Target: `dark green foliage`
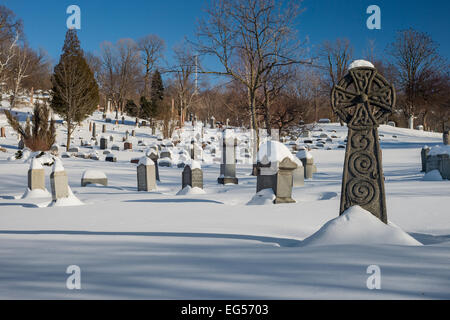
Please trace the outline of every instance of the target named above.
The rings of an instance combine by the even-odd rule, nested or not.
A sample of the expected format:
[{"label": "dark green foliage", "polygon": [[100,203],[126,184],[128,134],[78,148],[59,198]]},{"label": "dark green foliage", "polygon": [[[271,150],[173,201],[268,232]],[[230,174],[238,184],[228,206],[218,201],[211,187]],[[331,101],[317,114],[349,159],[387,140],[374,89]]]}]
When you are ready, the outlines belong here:
[{"label": "dark green foliage", "polygon": [[127,100],[127,102],[125,106],[125,110],[124,110],[127,115],[134,117],[140,117],[142,112],[142,108],[136,104],[133,100]]},{"label": "dark green foliage", "polygon": [[52,93],[51,108],[65,120],[68,129],[67,140],[67,148],[70,148],[70,137],[77,125],[78,125],[95,111],[99,103],[99,89],[93,73],[84,57],[75,29],[71,29],[67,31],[62,53],[59,63],[55,67],[52,79],[53,88]]},{"label": "dark green foliage", "polygon": [[33,113],[32,122],[28,117],[24,128],[21,126],[17,118],[12,115],[10,111],[4,110],[10,125],[22,138],[26,147],[33,151],[48,151],[55,142],[56,134],[54,119],[51,119],[49,124],[49,112],[48,108],[40,104],[36,104]]},{"label": "dark green foliage", "polygon": [[150,100],[152,107],[154,115],[153,116],[155,117],[161,112],[162,104],[164,97],[164,88],[163,83],[160,72],[157,69],[153,74],[151,84],[151,93]]}]

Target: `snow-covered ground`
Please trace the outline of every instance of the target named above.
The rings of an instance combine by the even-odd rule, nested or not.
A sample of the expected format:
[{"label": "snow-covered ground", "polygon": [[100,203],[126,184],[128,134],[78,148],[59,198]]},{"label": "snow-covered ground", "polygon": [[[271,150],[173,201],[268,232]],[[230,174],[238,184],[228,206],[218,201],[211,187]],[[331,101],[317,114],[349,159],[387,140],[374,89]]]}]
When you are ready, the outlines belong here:
[{"label": "snow-covered ground", "polygon": [[[218,185],[220,150],[217,139],[212,145],[218,149],[215,157],[206,148],[202,165],[205,192],[181,192],[181,170],[175,163],[184,159],[177,149],[173,168],[159,167],[161,180],[156,192],[137,192],[136,165],[129,160],[143,156],[150,145],[157,142],[149,127],[135,129],[133,119],[127,119],[126,124],[115,127],[110,123],[105,137],[114,136],[114,143],[123,148],[122,136],[128,130],[134,151],[113,151],[119,162],[105,162],[103,152],[98,150],[100,161],[77,158],[62,159],[73,194],[85,205],[65,207],[42,207],[50,198],[20,197],[26,192],[29,161],[10,159],[17,150],[17,139],[7,126],[7,138],[0,138],[0,145],[8,150],[0,154],[0,298],[71,298],[204,299],[392,299],[450,298],[450,181],[424,181],[421,169],[420,150],[423,145],[433,146],[443,143],[441,134],[382,126],[380,130],[390,226],[381,226],[357,210],[347,217],[338,218],[344,150],[337,147],[345,138],[347,129],[335,124],[320,124],[321,132],[337,136],[332,143],[311,151],[318,169],[312,180],[305,181],[305,186],[294,188],[293,197],[298,203],[277,205],[248,205],[256,190],[256,178],[250,175],[251,164],[237,164],[238,185]],[[102,171],[108,178],[108,187],[96,185],[81,188],[81,177],[86,170]],[[67,290],[66,285],[66,268],[75,264],[81,268],[81,290]],[[378,265],[381,271],[381,290],[369,290],[366,283],[371,274],[366,273],[369,265]],[[90,141],[87,121],[74,138],[74,146],[80,146],[80,140]],[[102,116],[96,112],[92,119],[97,123],[96,132],[101,136]],[[64,144],[65,132],[62,126],[58,131],[58,144]],[[50,167],[45,167],[47,190],[50,190]],[[205,139],[218,136],[218,131],[207,129]],[[89,154],[94,150],[80,147],[80,151]],[[143,140],[147,146],[138,146],[138,140]],[[193,128],[187,126],[183,135]],[[137,136],[130,136],[134,128]]]}]

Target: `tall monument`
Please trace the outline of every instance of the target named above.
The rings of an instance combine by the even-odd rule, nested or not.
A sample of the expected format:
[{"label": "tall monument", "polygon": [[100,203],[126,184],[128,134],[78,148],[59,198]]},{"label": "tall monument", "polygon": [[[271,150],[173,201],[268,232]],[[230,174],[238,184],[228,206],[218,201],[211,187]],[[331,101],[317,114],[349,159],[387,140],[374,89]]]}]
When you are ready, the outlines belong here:
[{"label": "tall monument", "polygon": [[395,106],[395,89],[374,67],[369,61],[357,60],[350,65],[348,72],[331,91],[332,110],[348,125],[348,139],[344,164],[340,210],[340,214],[352,206],[359,205],[387,224],[387,216],[382,159],[382,155],[379,142],[378,129],[379,124],[385,122]]}]

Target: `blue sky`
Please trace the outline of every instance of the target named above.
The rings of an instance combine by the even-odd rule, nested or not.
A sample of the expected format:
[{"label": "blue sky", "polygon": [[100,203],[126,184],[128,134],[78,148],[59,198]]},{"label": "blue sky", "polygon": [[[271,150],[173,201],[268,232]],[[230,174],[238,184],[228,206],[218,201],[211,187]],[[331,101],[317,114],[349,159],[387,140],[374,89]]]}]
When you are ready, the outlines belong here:
[{"label": "blue sky", "polygon": [[[80,5],[82,17],[82,29],[79,34],[83,49],[98,53],[100,43],[105,40],[114,42],[121,38],[138,38],[150,33],[156,34],[166,40],[169,49],[166,53],[170,59],[172,47],[186,36],[192,38],[194,34],[196,18],[202,15],[202,8],[207,0],[125,0],[115,1],[93,0],[2,0],[0,2],[14,11],[24,21],[26,37],[33,48],[43,47],[56,63],[59,58],[66,30],[66,8],[72,4]],[[377,55],[381,56],[387,44],[394,40],[396,30],[412,27],[415,29],[428,32],[436,42],[440,43],[440,53],[450,61],[450,45],[449,40],[450,20],[448,16],[450,9],[450,1],[442,0],[304,0],[302,6],[305,10],[299,18],[299,38],[308,37],[311,48],[325,40],[333,40],[339,37],[347,37],[355,47],[354,58],[362,58],[369,39],[375,40]],[[366,26],[367,17],[366,8],[373,3],[381,8],[381,30],[369,30]]]}]

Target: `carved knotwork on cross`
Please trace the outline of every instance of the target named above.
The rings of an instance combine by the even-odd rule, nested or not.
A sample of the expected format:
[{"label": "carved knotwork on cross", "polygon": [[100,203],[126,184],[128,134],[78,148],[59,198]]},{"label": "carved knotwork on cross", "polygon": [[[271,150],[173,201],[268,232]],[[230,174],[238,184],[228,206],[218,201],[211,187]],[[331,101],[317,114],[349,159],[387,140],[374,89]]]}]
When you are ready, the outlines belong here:
[{"label": "carved knotwork on cross", "polygon": [[348,127],[348,136],[343,175],[340,212],[341,214],[351,206],[358,205],[369,211],[387,224],[387,217],[381,154],[377,127],[386,120],[395,105],[395,88],[373,67],[358,67],[349,70],[348,74],[331,90],[331,101],[333,110]]}]

